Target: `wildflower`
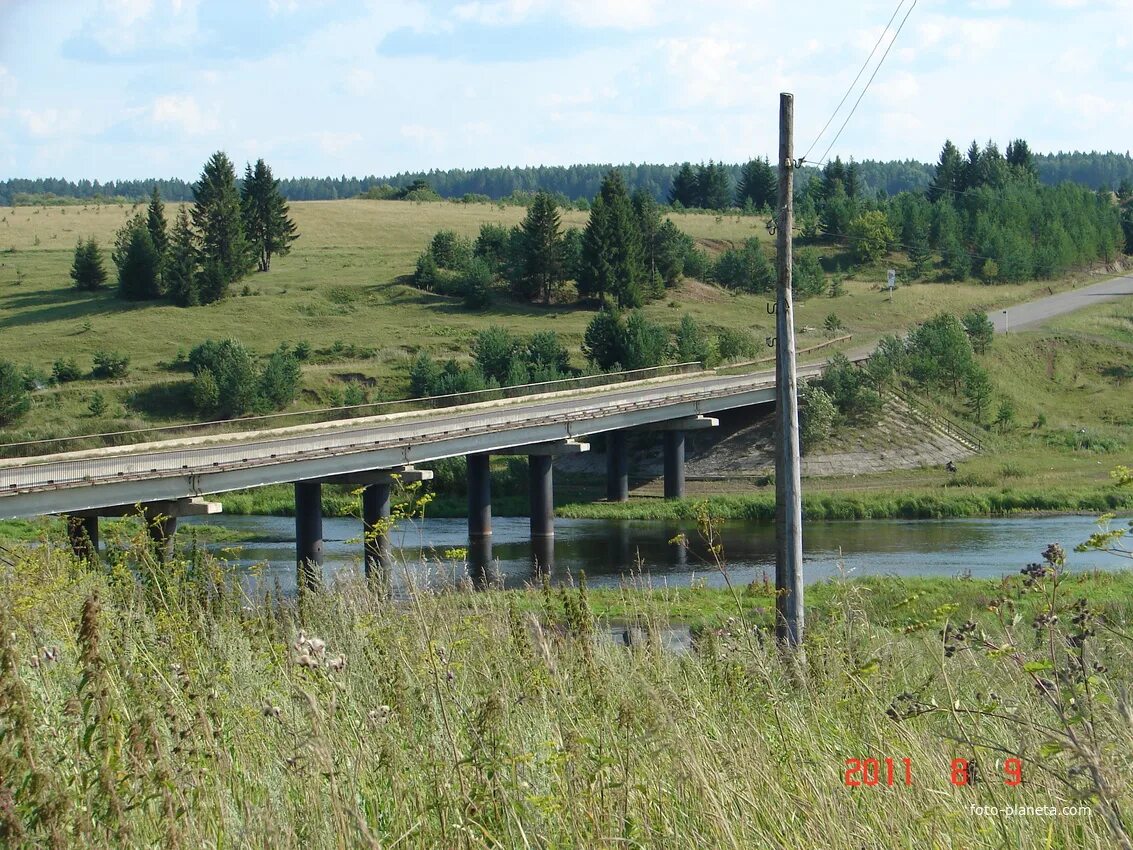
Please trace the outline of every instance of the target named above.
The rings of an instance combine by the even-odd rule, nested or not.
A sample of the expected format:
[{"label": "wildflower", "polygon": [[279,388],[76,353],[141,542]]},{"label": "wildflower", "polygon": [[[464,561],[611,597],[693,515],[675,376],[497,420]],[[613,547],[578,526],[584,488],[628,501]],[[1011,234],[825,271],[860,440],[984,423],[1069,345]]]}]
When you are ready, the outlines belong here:
[{"label": "wildflower", "polygon": [[343,670],[346,665],[346,657],[344,654],[340,654],[332,658],[328,658],[325,663],[327,668],[331,670],[339,671]]},{"label": "wildflower", "polygon": [[389,705],[382,704],[376,709],[370,710],[367,715],[367,719],[371,726],[381,726],[387,724],[392,714],[392,711]]}]

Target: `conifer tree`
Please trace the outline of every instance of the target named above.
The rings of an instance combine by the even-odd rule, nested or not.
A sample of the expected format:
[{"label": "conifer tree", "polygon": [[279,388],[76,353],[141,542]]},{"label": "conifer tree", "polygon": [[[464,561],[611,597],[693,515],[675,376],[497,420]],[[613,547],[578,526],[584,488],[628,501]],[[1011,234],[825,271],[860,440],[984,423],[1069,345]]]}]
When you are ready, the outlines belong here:
[{"label": "conifer tree", "polygon": [[555,200],[548,192],[538,192],[520,227],[522,238],[522,249],[520,285],[527,298],[539,298],[545,304],[549,304],[554,287],[564,279],[563,254],[564,247],[560,225],[561,220]]},{"label": "conifer tree", "polygon": [[777,179],[766,158],[758,158],[750,161],[743,166],[737,191],[737,205],[743,207],[749,199],[754,209],[772,208],[776,204],[778,189]]},{"label": "conifer tree", "polygon": [[206,162],[200,178],[193,188],[195,202],[192,211],[192,220],[198,236],[202,270],[201,303],[210,303],[224,297],[230,284],[244,276],[249,269],[251,253],[243,228],[240,199],[236,186],[233,164],[224,152],[218,151]]},{"label": "conifer tree", "polygon": [[78,289],[88,291],[95,291],[101,288],[107,277],[100,248],[92,236],[84,243],[81,239],[76,246],[70,275]]},{"label": "conifer tree", "polygon": [[583,239],[583,259],[579,287],[580,294],[600,299],[607,295],[612,296],[620,306],[639,306],[642,302],[642,282],[644,275],[640,234],[623,178],[617,170],[612,170],[604,177],[599,193],[595,199]]},{"label": "conifer tree", "polygon": [[698,206],[697,193],[697,183],[696,176],[689,161],[681,165],[679,170],[673,179],[669,195],[669,204],[678,205],[688,208]]},{"label": "conifer tree", "polygon": [[119,297],[130,300],[146,300],[160,297],[159,273],[161,261],[144,220],[139,215],[124,227],[119,237],[121,252],[117,257],[118,269]]},{"label": "conifer tree", "polygon": [[160,256],[164,257],[168,242],[167,223],[162,199],[158,188],[155,183],[147,212],[147,228],[154,246]]},{"label": "conifer tree", "polygon": [[241,205],[245,234],[257,259],[260,271],[267,272],[273,255],[283,256],[289,252],[291,243],[299,236],[295,224],[289,217],[289,208],[279,189],[279,181],[274,179],[271,171],[262,158],[257,160],[254,170],[250,164],[246,166],[241,195]]},{"label": "conifer tree", "polygon": [[187,209],[183,207],[180,211],[173,229],[164,264],[164,283],[168,297],[179,306],[194,306],[200,303],[199,284],[197,277],[196,249]]}]

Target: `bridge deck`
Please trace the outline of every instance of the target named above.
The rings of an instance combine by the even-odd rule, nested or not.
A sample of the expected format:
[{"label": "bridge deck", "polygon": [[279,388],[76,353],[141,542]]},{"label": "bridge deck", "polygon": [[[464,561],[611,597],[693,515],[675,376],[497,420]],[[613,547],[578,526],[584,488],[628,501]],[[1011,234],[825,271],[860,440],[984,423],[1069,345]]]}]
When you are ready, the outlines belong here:
[{"label": "bridge deck", "polygon": [[[774,401],[774,375],[770,371],[734,376],[704,375],[618,385],[408,414],[403,413],[241,434],[194,438],[0,461],[0,518],[12,518],[95,509],[109,506],[190,497],[271,484],[323,478],[577,437]],[[800,370],[801,376],[819,371],[817,367]]]}]

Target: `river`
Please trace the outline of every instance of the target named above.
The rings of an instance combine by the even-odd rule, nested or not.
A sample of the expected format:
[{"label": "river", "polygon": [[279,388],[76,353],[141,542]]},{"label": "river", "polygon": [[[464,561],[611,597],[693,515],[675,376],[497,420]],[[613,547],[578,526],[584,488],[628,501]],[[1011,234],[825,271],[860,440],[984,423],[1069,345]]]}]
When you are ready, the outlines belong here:
[{"label": "river", "polygon": [[[804,570],[808,583],[838,575],[956,576],[995,577],[1017,572],[1027,564],[1041,559],[1041,550],[1054,541],[1066,548],[1070,570],[1115,569],[1133,566],[1130,560],[1102,553],[1074,553],[1073,548],[1096,530],[1093,516],[1056,516],[1001,519],[885,520],[805,523],[804,530]],[[710,586],[723,585],[724,576],[708,557],[708,548],[692,523],[557,519],[551,576],[554,581],[583,570],[593,586],[618,585],[626,576],[638,575],[656,584],[684,585],[700,580]],[[395,590],[410,580],[449,585],[469,575],[465,557],[445,557],[446,550],[467,548],[467,527],[464,519],[429,519],[405,524],[390,535],[396,559],[392,577]],[[262,516],[221,516],[182,521],[185,532],[191,523],[216,524],[255,535],[255,540],[239,544],[210,544],[208,548],[231,562],[250,568],[256,564],[286,591],[295,588],[294,519]],[[721,537],[728,575],[733,583],[746,583],[774,576],[774,530],[768,523],[730,522],[721,525]],[[526,517],[493,518],[492,571],[508,587],[520,587],[534,578],[533,555]],[[325,519],[325,574],[328,580],[341,571],[360,568],[360,522],[352,519]],[[669,542],[683,531],[688,537],[687,547]]]}]

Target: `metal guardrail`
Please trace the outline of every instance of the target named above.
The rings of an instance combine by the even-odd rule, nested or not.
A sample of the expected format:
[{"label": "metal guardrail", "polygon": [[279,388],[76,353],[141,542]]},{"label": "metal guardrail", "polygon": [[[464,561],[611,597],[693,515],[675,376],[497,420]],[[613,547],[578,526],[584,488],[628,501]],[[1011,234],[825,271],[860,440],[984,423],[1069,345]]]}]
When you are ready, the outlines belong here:
[{"label": "metal guardrail", "polygon": [[918,401],[899,388],[895,386],[890,388],[890,392],[904,403],[916,415],[928,424],[938,428],[959,441],[970,445],[977,451],[982,451],[982,441],[980,437],[947,417],[942,415],[936,411],[930,411]]},{"label": "metal guardrail", "polygon": [[547,393],[591,389],[654,378],[690,374],[705,369],[699,361],[633,370],[596,374],[558,380],[421,398],[373,402],[364,404],[262,415],[235,419],[158,426],[101,433],[0,443],[0,457],[9,459],[59,453],[71,450],[85,450],[127,445],[160,439],[188,436],[211,436],[249,430],[249,426],[279,427],[326,422],[345,422],[359,417],[432,410]]},{"label": "metal guardrail", "polygon": [[[724,365],[715,370],[719,374],[728,374],[735,370],[743,371],[753,366],[774,363],[774,354],[766,357]],[[852,339],[851,333],[842,336],[830,339],[812,346],[796,350],[796,356],[820,350]]]}]

